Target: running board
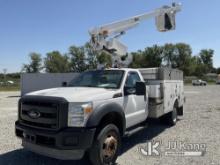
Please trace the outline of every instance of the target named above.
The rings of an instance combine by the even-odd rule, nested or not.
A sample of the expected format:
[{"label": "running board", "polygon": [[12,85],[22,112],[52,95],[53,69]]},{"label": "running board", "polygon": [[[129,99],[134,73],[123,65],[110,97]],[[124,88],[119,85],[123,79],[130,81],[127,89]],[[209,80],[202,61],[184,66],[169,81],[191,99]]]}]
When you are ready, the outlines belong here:
[{"label": "running board", "polygon": [[148,125],[146,124],[142,125],[140,125],[135,127],[132,129],[127,130],[125,133],[124,137],[129,137],[138,132],[148,127]]}]

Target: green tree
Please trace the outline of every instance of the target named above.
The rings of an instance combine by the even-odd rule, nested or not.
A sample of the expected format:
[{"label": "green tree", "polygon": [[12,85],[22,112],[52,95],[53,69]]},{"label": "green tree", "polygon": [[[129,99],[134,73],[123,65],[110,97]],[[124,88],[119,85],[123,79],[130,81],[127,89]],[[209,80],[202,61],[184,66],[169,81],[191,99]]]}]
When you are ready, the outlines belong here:
[{"label": "green tree", "polygon": [[163,47],[156,45],[151,46],[153,47],[148,47],[143,51],[144,61],[143,59],[144,64],[143,62],[142,66],[147,68],[148,67],[160,67],[162,62],[162,59]]},{"label": "green tree", "polygon": [[190,46],[190,45],[183,43],[178,43],[176,44],[165,44],[163,48],[163,64],[164,62],[166,67],[167,66],[174,68],[177,68],[183,71],[185,76],[186,74],[187,76],[193,74],[194,70],[195,70],[194,65],[192,61],[192,50]]},{"label": "green tree", "polygon": [[174,44],[168,43],[167,45],[166,43],[163,47],[163,65],[169,67],[175,68],[177,67],[176,60],[176,56],[177,52],[176,47]]},{"label": "green tree", "polygon": [[99,54],[97,54],[97,59],[98,63],[103,64],[105,64],[107,66],[112,66],[112,60],[111,55],[103,51]]},{"label": "green tree", "polygon": [[107,66],[111,66],[112,64],[111,56],[107,53],[104,51],[98,53],[98,52],[93,50],[89,44],[90,43],[87,43],[83,46],[79,47],[75,46],[71,46],[68,53],[70,57],[71,63],[71,70],[77,72],[82,72],[88,69],[96,69],[98,63],[102,64],[106,64]]},{"label": "green tree", "polygon": [[199,56],[193,56],[191,59],[191,64],[192,76],[201,76],[202,73],[200,72],[201,68],[202,67],[199,68],[198,66],[201,66],[201,60]]},{"label": "green tree", "polygon": [[220,67],[216,68],[216,73],[219,74],[220,74]]},{"label": "green tree", "polygon": [[82,72],[88,69],[88,64],[87,62],[85,49],[82,45],[82,47],[72,46],[69,48],[69,52],[68,54],[70,57],[71,62],[70,67],[71,67],[71,71],[76,72]]},{"label": "green tree", "polygon": [[196,76],[201,78],[206,72],[207,69],[205,64],[203,64],[202,59],[201,60],[200,56],[193,56],[191,59],[191,63],[193,67],[191,68],[193,68],[193,72],[192,75]]},{"label": "green tree", "polygon": [[183,43],[179,43],[175,45],[176,52],[174,58],[175,63],[176,67],[177,68],[183,71],[185,75],[191,75],[193,71],[193,68],[191,60],[192,58],[192,50],[190,46],[190,45]]},{"label": "green tree", "polygon": [[139,51],[141,50],[132,53],[133,59],[132,64],[131,62],[130,67],[136,68],[140,68],[155,67],[160,67],[162,62],[162,59],[163,47],[156,45],[151,46],[153,47],[148,47],[143,51]]},{"label": "green tree", "polygon": [[93,69],[97,68],[98,59],[97,58],[98,53],[92,49],[89,43],[87,42],[84,46],[84,50],[86,58],[87,64],[87,68],[89,69]]},{"label": "green tree", "polygon": [[206,68],[205,72],[207,73],[212,71],[213,67],[213,60],[214,50],[210,49],[202,49],[199,54],[203,64],[207,67]]},{"label": "green tree", "polygon": [[133,58],[133,59],[129,67],[134,68],[141,68],[142,67],[144,58],[143,53],[141,50],[136,51],[138,52],[132,52],[131,54]]},{"label": "green tree", "polygon": [[46,71],[46,72],[53,73],[63,73],[70,72],[70,63],[67,55],[63,55],[58,51],[52,51],[54,52],[49,52],[44,60],[44,64]]},{"label": "green tree", "polygon": [[36,53],[31,53],[29,54],[30,62],[29,64],[24,64],[22,70],[23,71],[27,73],[37,73],[41,71],[43,69],[42,64],[42,59],[40,54]]}]

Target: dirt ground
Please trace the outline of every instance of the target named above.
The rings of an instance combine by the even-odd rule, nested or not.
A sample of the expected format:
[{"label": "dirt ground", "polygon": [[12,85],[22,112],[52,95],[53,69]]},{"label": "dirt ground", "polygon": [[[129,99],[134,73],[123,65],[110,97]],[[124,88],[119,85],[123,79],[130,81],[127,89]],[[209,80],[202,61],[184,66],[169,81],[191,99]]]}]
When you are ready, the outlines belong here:
[{"label": "dirt ground", "polygon": [[[121,165],[148,165],[193,165],[220,165],[220,86],[214,85],[203,87],[185,86],[185,90],[186,102],[184,108],[184,116],[180,118],[176,126],[172,127],[169,127],[162,124],[157,120],[149,121],[149,127],[128,138],[123,139],[122,153],[117,160],[117,163]],[[3,165],[56,165],[61,164],[63,165],[86,164],[90,163],[85,159],[77,161],[62,161],[38,155],[23,149],[21,146],[21,140],[15,137],[14,130],[14,124],[17,118],[17,102],[19,98],[19,92],[0,92],[0,164]],[[169,141],[174,142],[181,145],[176,150],[187,151],[198,151],[202,150],[203,155],[201,156],[165,155]],[[159,150],[160,156],[144,156],[140,149],[147,148],[147,143],[148,141],[160,142]],[[198,148],[188,148],[194,146]]]}]

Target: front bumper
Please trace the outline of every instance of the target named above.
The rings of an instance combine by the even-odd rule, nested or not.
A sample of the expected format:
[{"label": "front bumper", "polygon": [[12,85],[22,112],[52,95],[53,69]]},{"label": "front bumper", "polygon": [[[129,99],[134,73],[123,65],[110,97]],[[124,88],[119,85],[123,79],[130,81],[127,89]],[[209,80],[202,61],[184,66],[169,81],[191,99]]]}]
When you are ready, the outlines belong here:
[{"label": "front bumper", "polygon": [[36,153],[58,159],[67,160],[73,160],[80,159],[83,157],[86,150],[91,147],[95,133],[96,129],[94,128],[88,129],[90,128],[66,128],[59,131],[50,131],[37,129],[25,126],[21,124],[20,124],[18,120],[15,124],[15,130],[16,136],[22,139],[22,145],[27,149]]}]

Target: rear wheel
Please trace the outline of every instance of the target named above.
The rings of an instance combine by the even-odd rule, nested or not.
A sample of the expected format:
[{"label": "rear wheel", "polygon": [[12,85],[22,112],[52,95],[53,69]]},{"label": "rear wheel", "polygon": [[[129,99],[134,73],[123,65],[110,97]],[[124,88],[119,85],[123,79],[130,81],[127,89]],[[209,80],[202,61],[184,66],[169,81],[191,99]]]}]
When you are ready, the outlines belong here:
[{"label": "rear wheel", "polygon": [[174,105],[173,111],[170,112],[164,116],[163,115],[161,119],[162,121],[162,122],[171,126],[172,126],[176,125],[177,121],[177,109]]},{"label": "rear wheel", "polygon": [[168,119],[168,123],[173,126],[174,125],[177,123],[177,110],[175,106],[173,109],[173,110],[169,115]]},{"label": "rear wheel", "polygon": [[118,156],[120,147],[121,145],[121,139],[119,131],[117,127],[113,124],[108,124],[110,125],[106,125],[98,134],[94,142],[92,147],[89,152],[89,158],[93,165],[105,165],[114,164]]}]

